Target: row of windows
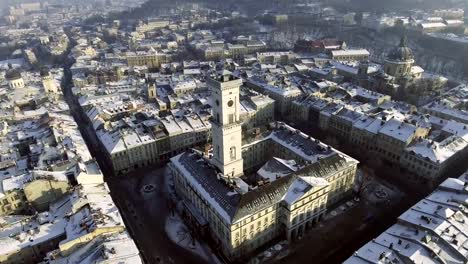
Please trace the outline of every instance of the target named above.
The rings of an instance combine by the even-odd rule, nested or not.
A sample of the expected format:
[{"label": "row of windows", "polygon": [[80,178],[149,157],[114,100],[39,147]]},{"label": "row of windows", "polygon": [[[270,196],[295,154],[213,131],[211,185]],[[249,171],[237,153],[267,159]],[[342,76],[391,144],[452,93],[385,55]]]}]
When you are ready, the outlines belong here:
[{"label": "row of windows", "polygon": [[295,219],[298,218],[302,220],[306,212],[309,217],[312,212],[314,213],[320,210],[325,208],[326,200],[327,197],[323,197],[318,200],[313,202],[312,202],[305,206],[293,212],[292,212],[291,216],[293,224],[295,224]]},{"label": "row of windows", "polygon": [[319,198],[319,199],[318,202],[320,202],[325,199],[324,197],[320,198],[319,197],[320,197],[326,194],[327,192],[327,190],[325,188],[323,189],[308,196],[308,197],[301,200],[297,202],[291,206],[291,210],[294,210],[316,199],[316,198]]},{"label": "row of windows", "polygon": [[332,59],[337,60],[342,60],[346,61],[355,60],[366,60],[370,57],[367,55],[337,55],[332,57],[334,58]]},{"label": "row of windows", "polygon": [[[155,152],[159,149],[169,149],[170,144],[166,144],[157,142],[158,146],[154,144],[146,144],[142,145],[137,148],[128,149],[125,151],[123,151],[112,154],[113,158],[126,157],[129,153],[131,158],[131,156],[137,156],[137,157],[149,155]],[[202,141],[206,139],[206,133],[202,132],[200,133],[196,133],[194,138],[193,133],[189,133],[178,136],[172,141],[176,143],[171,149],[178,149],[191,144]],[[146,155],[143,151],[147,151]],[[176,144],[181,142],[183,144]]]},{"label": "row of windows", "polygon": [[[273,229],[272,231],[264,233],[265,234],[261,233],[257,234],[260,235],[255,239],[243,240],[243,241],[236,239],[233,244],[234,248],[238,247],[243,243],[242,245],[244,249],[248,251],[253,250],[263,245],[277,236],[277,232]],[[249,242],[247,243],[244,242]]]},{"label": "row of windows", "polygon": [[183,187],[183,192],[187,197],[201,213],[209,222],[213,229],[219,231],[215,233],[224,236],[220,238],[228,238],[228,232],[224,222],[223,222],[214,209],[210,207],[209,203],[200,195],[197,192],[188,182],[176,173],[175,172],[176,179],[177,187]]},{"label": "row of windows", "polygon": [[317,217],[318,216],[317,213],[322,212],[325,208],[325,204],[323,203],[318,207],[314,207],[311,211],[309,207],[306,212],[307,213],[301,213],[294,217],[293,217],[291,222],[292,226],[302,223],[304,220],[307,221],[311,218],[313,217]]},{"label": "row of windows", "polygon": [[[433,162],[428,161],[425,161],[412,156],[407,153],[406,152],[404,157],[408,159],[410,161],[414,162],[416,164],[426,168],[433,169],[437,167],[431,163]],[[414,165],[413,166],[414,168]]]}]

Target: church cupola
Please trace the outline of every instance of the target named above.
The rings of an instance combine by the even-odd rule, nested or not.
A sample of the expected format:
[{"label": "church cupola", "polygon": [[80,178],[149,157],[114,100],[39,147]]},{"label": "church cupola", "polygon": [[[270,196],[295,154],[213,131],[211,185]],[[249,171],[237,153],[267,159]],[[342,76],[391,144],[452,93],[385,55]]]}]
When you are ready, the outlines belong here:
[{"label": "church cupola", "polygon": [[25,84],[20,71],[16,69],[13,68],[11,64],[8,64],[9,69],[8,70],[5,75],[5,79],[8,81],[9,87],[14,89],[19,88],[24,88]]},{"label": "church cupola", "polygon": [[43,87],[47,94],[48,93],[58,93],[58,88],[56,83],[53,77],[50,73],[48,69],[44,67],[40,70],[40,74],[42,82]]}]

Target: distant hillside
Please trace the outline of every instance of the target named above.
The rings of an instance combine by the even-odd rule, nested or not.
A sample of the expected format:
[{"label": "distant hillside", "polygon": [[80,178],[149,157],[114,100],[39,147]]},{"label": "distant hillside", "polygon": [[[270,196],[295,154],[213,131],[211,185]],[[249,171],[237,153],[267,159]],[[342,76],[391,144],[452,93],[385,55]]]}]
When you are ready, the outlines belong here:
[{"label": "distant hillside", "polygon": [[461,6],[462,1],[448,0],[350,0],[346,1],[342,0],[328,0],[327,2],[339,10],[344,11],[357,11],[366,12],[370,11],[375,12],[386,12],[391,11],[415,9],[415,8],[422,9],[446,8],[457,7]]},{"label": "distant hillside", "polygon": [[228,11],[240,10],[250,15],[257,15],[262,13],[266,10],[270,9],[273,7],[279,8],[293,4],[296,2],[301,2],[304,0],[149,0],[139,8],[134,9],[130,12],[124,12],[123,14],[127,18],[139,18],[147,16],[156,15],[161,12],[163,15],[165,10],[172,8],[184,3],[200,3],[217,10],[230,10]]}]

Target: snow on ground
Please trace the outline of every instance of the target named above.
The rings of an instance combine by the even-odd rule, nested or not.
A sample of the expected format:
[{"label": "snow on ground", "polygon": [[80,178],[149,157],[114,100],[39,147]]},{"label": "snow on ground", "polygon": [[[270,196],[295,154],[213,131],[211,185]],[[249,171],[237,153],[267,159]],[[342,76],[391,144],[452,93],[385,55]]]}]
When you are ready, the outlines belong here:
[{"label": "snow on ground", "polygon": [[[200,243],[196,240],[192,238],[189,228],[185,225],[178,213],[175,213],[174,216],[167,216],[165,223],[165,230],[168,236],[173,242],[182,247],[198,255],[210,263],[221,263],[217,257],[212,253],[208,245]],[[173,179],[169,169],[167,167],[164,174],[165,180],[165,190],[174,201],[178,201],[173,186]],[[181,203],[178,203],[176,208],[181,209]]]},{"label": "snow on ground", "polygon": [[[327,212],[325,216],[324,215],[324,220],[328,220],[337,216],[354,207],[357,205],[357,202],[352,199],[349,200],[343,203],[335,209]],[[322,223],[319,223],[319,226],[322,226]]]},{"label": "snow on ground", "polygon": [[259,254],[250,261],[247,263],[251,264],[256,263],[256,264],[265,263],[270,263],[277,262],[285,257],[290,253],[289,247],[289,243],[286,239],[272,246]]},{"label": "snow on ground", "polygon": [[197,240],[193,239],[187,226],[183,222],[181,218],[176,214],[175,216],[167,218],[165,224],[165,230],[168,236],[173,242],[182,247],[198,255],[210,263],[217,263],[219,262],[216,257],[211,254],[211,252],[207,252],[207,249],[205,245],[200,244]]},{"label": "snow on ground", "polygon": [[366,200],[375,204],[381,204],[387,202],[393,201],[401,197],[402,194],[399,190],[392,186],[383,182],[375,180],[370,180],[372,181],[367,182],[362,189],[361,194],[362,192],[362,198],[366,199]]}]

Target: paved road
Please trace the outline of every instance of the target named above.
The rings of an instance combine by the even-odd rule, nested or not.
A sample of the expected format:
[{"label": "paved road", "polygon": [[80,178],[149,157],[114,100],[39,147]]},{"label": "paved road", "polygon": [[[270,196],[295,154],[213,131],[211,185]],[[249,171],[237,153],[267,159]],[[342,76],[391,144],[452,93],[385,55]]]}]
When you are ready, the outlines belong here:
[{"label": "paved road", "polygon": [[[164,168],[154,169],[155,170],[148,169],[130,174],[123,178],[119,178],[109,179],[108,182],[113,199],[118,205],[126,221],[127,226],[133,237],[138,243],[140,248],[148,263],[205,263],[205,261],[198,256],[172,242],[167,236],[164,229],[166,216],[170,213],[168,207],[167,197],[164,186]],[[154,184],[157,190],[148,194],[142,194],[141,188],[148,184]]]}]

